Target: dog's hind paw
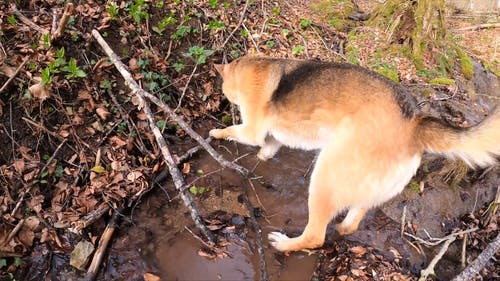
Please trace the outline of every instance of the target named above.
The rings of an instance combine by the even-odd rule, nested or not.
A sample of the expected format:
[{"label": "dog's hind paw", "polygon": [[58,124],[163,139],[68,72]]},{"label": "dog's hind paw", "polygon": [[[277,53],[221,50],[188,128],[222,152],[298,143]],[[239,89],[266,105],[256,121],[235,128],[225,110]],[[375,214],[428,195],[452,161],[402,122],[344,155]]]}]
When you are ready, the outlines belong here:
[{"label": "dog's hind paw", "polygon": [[290,240],[290,238],[286,235],[279,232],[272,232],[268,234],[268,239],[271,245],[275,248],[280,251],[287,251],[285,245],[288,240]]}]

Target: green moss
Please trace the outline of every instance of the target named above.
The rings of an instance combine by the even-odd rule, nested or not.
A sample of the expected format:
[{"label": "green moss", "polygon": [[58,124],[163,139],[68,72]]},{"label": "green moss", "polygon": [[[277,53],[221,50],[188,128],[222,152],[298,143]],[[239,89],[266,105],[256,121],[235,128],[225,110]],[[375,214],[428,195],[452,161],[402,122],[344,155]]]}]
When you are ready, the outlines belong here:
[{"label": "green moss", "polygon": [[346,27],[354,25],[354,22],[348,19],[348,16],[354,12],[354,6],[351,1],[339,0],[323,0],[314,2],[310,6],[311,10],[324,18],[333,27],[338,30],[344,30]]},{"label": "green moss", "polygon": [[406,187],[407,190],[413,193],[420,193],[420,184],[416,180],[412,179],[408,184]]},{"label": "green moss", "polygon": [[228,126],[231,125],[232,125],[232,119],[231,115],[227,114],[225,115],[221,118],[221,122]]},{"label": "green moss", "polygon": [[455,84],[455,80],[453,79],[448,78],[444,77],[440,77],[432,79],[429,82],[429,84],[434,85],[441,85],[450,86]]},{"label": "green moss", "polygon": [[498,77],[500,78],[500,62],[496,60],[492,61],[483,61],[483,64],[486,70],[492,73]]},{"label": "green moss", "polygon": [[465,78],[469,79],[473,78],[474,72],[473,64],[471,59],[461,48],[457,47],[456,52],[458,56],[461,71]]}]

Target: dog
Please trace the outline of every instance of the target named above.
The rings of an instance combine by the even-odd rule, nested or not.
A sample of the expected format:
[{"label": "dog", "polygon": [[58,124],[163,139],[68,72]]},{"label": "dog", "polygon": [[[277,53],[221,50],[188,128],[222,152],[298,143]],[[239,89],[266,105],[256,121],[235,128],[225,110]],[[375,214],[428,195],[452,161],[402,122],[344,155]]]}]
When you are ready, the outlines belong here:
[{"label": "dog", "polygon": [[496,163],[495,155],[500,155],[500,111],[498,107],[480,124],[466,129],[456,128],[437,118],[426,116],[418,112],[415,100],[403,87],[367,69],[352,64],[285,59],[246,55],[228,64],[214,65],[223,80],[222,91],[229,101],[239,107],[242,123],[222,129],[212,129],[208,134],[215,138],[236,141],[246,145],[261,146],[257,156],[261,161],[273,157],[282,145],[305,150],[320,150],[310,180],[308,200],[308,222],[301,236],[291,238],[279,232],[272,232],[268,236],[271,245],[278,250],[287,252],[320,247],[324,242],[328,223],[335,215],[344,210],[348,210],[346,217],[335,229],[339,234],[346,235],[356,231],[367,210],[383,203],[400,193],[416,172],[424,152],[439,153],[449,157],[462,159],[472,167],[484,167]]}]

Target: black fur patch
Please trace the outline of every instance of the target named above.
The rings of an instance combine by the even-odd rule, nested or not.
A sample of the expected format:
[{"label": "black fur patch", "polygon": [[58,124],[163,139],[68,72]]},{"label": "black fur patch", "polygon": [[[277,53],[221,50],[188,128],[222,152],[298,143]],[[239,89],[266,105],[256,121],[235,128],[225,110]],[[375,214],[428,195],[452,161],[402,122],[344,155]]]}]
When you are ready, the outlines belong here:
[{"label": "black fur patch", "polygon": [[273,103],[278,103],[285,100],[288,95],[298,86],[305,83],[309,80],[319,76],[321,72],[327,69],[346,69],[356,71],[368,76],[368,77],[382,81],[392,89],[392,93],[395,100],[399,106],[404,117],[409,119],[414,117],[417,112],[417,104],[415,99],[402,85],[397,85],[386,77],[372,71],[359,66],[345,63],[331,63],[310,61],[306,61],[290,72],[283,75],[271,99]]}]

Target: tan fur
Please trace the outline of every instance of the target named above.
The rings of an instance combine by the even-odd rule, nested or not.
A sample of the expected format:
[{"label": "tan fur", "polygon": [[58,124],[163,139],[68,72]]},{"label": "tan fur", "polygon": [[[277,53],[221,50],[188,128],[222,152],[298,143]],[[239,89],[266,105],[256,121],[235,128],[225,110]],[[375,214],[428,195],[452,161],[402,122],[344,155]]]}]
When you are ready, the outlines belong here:
[{"label": "tan fur", "polygon": [[321,246],[324,241],[327,226],[332,217],[344,209],[349,209],[347,216],[337,227],[338,233],[347,234],[355,231],[367,210],[388,200],[400,192],[417,170],[424,150],[441,153],[465,159],[468,163],[481,165],[492,164],[494,159],[490,154],[500,154],[500,116],[499,111],[480,125],[462,132],[431,118],[417,116],[406,108],[407,101],[398,88],[383,78],[358,67],[342,64],[318,64],[313,62],[246,56],[229,64],[216,66],[224,81],[222,86],[225,96],[240,108],[242,124],[209,131],[214,138],[227,139],[250,145],[261,146],[258,157],[263,160],[271,158],[282,145],[296,148],[321,150],[311,176],[308,201],[309,215],[308,223],[302,235],[293,239],[277,232],[269,234],[270,243],[279,251],[291,251]]}]

